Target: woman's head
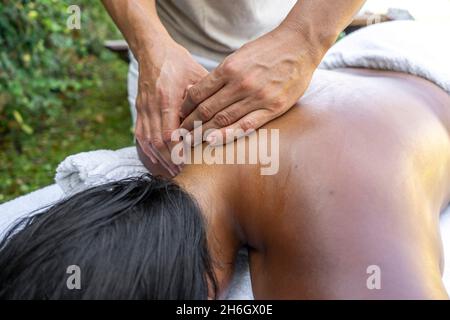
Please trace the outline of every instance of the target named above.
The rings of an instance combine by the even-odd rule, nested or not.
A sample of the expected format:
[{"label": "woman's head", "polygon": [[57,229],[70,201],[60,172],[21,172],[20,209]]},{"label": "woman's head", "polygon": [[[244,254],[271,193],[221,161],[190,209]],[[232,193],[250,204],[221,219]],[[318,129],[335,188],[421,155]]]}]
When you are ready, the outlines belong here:
[{"label": "woman's head", "polygon": [[[192,197],[172,181],[144,176],[140,178],[128,179],[103,185],[84,191],[16,224],[0,243],[0,299],[204,299],[216,292],[216,283],[207,246],[205,225],[201,211]],[[67,273],[67,268],[72,265],[79,266],[81,289],[70,289],[67,285],[71,273]]]}]

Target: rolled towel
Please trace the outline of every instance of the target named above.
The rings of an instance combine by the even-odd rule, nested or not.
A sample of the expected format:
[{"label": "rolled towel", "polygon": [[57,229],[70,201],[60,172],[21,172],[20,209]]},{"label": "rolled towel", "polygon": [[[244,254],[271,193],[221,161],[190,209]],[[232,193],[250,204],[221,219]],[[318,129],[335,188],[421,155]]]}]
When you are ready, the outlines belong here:
[{"label": "rolled towel", "polygon": [[413,21],[395,21],[372,25],[361,29],[345,37],[331,48],[321,63],[320,68],[327,69],[333,69],[349,67],[394,71],[415,75],[431,81],[450,94],[450,43],[448,39],[450,30],[450,23],[436,24]]},{"label": "rolled towel", "polygon": [[66,195],[71,195],[91,187],[110,182],[130,177],[139,176],[149,172],[138,158],[136,147],[132,146],[114,151],[112,150],[99,150],[81,153],[69,156],[59,164],[56,170],[55,182],[59,185]]}]

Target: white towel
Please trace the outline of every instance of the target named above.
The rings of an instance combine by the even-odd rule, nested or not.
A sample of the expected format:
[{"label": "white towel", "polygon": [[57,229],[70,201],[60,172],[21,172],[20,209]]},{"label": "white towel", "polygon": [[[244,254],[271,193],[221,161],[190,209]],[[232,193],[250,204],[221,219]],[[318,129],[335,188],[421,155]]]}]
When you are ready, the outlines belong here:
[{"label": "white towel", "polygon": [[70,156],[60,163],[56,170],[55,182],[59,185],[66,195],[70,195],[94,186],[130,177],[140,176],[148,172],[138,157],[136,147],[132,146],[115,151],[109,150],[99,150],[81,153]]},{"label": "white towel", "polygon": [[394,21],[373,25],[359,30],[345,37],[331,48],[321,63],[320,68],[331,69],[349,67],[396,71],[415,75],[426,79],[436,84],[450,94],[450,24],[435,24],[413,21]]}]

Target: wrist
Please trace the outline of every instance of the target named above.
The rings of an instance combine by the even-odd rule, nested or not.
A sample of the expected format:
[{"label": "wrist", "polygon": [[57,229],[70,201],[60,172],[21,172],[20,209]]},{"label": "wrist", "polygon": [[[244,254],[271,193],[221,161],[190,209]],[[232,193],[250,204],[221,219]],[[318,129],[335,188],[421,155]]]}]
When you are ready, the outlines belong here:
[{"label": "wrist", "polygon": [[339,34],[336,30],[329,30],[328,28],[321,26],[317,26],[313,24],[295,22],[293,21],[285,20],[279,27],[282,31],[292,34],[296,43],[298,43],[303,53],[305,53],[309,56],[311,63],[318,67],[323,57],[328,50],[335,42]]},{"label": "wrist", "polygon": [[131,48],[134,55],[139,64],[148,64],[156,61],[167,48],[173,46],[175,43],[175,41],[167,35],[160,35],[154,36],[150,35],[146,38],[140,39],[135,46]]}]

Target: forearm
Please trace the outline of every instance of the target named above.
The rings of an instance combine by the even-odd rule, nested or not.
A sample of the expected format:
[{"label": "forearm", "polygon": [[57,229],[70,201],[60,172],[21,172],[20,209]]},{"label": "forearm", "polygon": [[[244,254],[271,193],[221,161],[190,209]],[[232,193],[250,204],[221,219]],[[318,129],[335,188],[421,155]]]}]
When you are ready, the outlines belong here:
[{"label": "forearm", "polygon": [[103,4],[125,38],[137,60],[139,61],[148,57],[157,45],[161,45],[168,41],[173,41],[159,19],[156,9],[155,0],[102,0]]},{"label": "forearm", "polygon": [[353,17],[359,10],[365,2],[364,0],[299,0],[280,26],[290,28],[299,34],[300,39],[308,43],[319,61],[330,47],[334,44],[339,35],[351,22]]}]

